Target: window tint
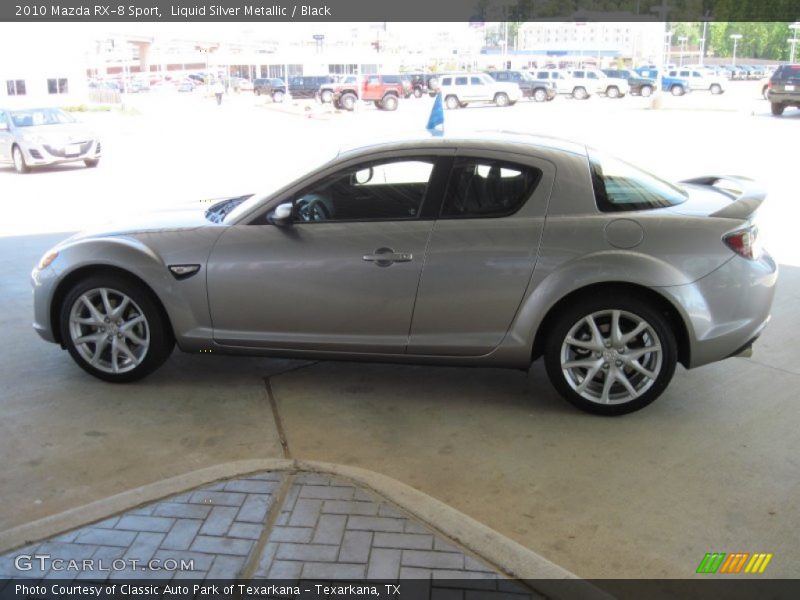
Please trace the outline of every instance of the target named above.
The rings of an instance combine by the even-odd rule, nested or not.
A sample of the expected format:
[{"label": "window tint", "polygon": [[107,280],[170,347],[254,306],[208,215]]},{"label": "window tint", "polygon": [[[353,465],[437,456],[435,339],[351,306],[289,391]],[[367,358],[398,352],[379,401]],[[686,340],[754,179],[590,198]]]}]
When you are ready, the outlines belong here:
[{"label": "window tint", "polygon": [[470,80],[471,85],[482,85],[485,83],[484,82],[481,78],[477,77],[471,77]]},{"label": "window tint", "polygon": [[452,84],[451,83],[452,79],[449,77],[447,77],[442,79],[442,85],[448,86]]},{"label": "window tint", "polygon": [[542,175],[541,171],[531,167],[491,160],[464,158],[456,160],[448,186],[446,198],[442,211],[442,217],[461,218],[507,216],[517,211],[532,194]]},{"label": "window tint", "polygon": [[455,80],[455,84],[458,85],[467,85],[468,78],[466,77],[456,77]]},{"label": "window tint", "polygon": [[400,83],[400,77],[396,75],[385,75],[383,78],[384,83],[388,83],[395,84]]},{"label": "window tint", "polygon": [[410,159],[361,165],[338,173],[300,194],[294,201],[296,218],[300,221],[353,221],[414,219],[419,216],[434,165],[434,159]]},{"label": "window tint", "polygon": [[623,161],[590,149],[589,156],[592,179],[597,207],[604,212],[641,210],[678,205],[686,200],[686,193],[679,188]]}]

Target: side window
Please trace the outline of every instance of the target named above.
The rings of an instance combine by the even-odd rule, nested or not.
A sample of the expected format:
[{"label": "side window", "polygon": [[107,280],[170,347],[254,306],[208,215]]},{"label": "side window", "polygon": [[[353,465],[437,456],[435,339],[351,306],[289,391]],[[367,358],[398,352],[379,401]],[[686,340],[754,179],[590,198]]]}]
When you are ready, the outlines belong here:
[{"label": "side window", "polygon": [[482,85],[485,83],[478,77],[471,77],[470,80],[470,84],[473,85]]},{"label": "side window", "polygon": [[383,77],[384,83],[391,84],[395,84],[400,83],[400,78],[397,76],[391,75],[387,75]]},{"label": "side window", "polygon": [[678,205],[685,201],[687,196],[681,189],[625,162],[608,155],[590,149],[589,156],[590,168],[596,203],[599,210],[605,212],[643,210]]},{"label": "side window", "polygon": [[380,83],[380,77],[376,75],[373,75],[368,77],[368,84],[371,85],[376,85]]},{"label": "side window", "polygon": [[501,72],[498,72],[494,73],[490,73],[490,74],[495,80],[500,81],[505,81],[508,79],[508,75],[505,73]]},{"label": "side window", "polygon": [[598,79],[598,77],[596,73],[594,72],[590,72],[586,75],[591,79]]},{"label": "side window", "polygon": [[452,85],[451,84],[452,79],[449,77],[447,77],[442,79],[441,85],[446,86]]},{"label": "side window", "polygon": [[542,177],[542,172],[536,168],[498,161],[482,159],[462,158],[456,160],[451,175],[441,215],[442,218],[486,218],[507,216],[517,211],[532,194]]},{"label": "side window", "polygon": [[573,77],[577,79],[583,79],[585,76],[584,72],[580,71],[577,71],[573,73]]},{"label": "side window", "polygon": [[456,77],[455,80],[455,85],[467,85],[468,78],[466,77]]},{"label": "side window", "polygon": [[423,158],[364,164],[339,172],[298,195],[294,201],[295,218],[299,221],[317,222],[330,221],[404,220],[418,218],[434,166],[434,158]]},{"label": "side window", "polygon": [[548,73],[546,72],[541,71],[537,73],[537,78],[542,79],[548,79]]}]

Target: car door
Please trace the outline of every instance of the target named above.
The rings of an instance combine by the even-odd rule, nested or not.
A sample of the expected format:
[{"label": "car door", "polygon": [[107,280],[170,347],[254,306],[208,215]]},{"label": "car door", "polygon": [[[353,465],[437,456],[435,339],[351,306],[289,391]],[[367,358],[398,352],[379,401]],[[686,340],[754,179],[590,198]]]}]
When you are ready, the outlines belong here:
[{"label": "car door", "polygon": [[[209,306],[216,342],[228,346],[272,348],[276,349],[401,354],[406,350],[413,306],[433,221],[432,207],[440,205],[447,174],[447,151],[349,164],[326,174],[312,183],[270,201],[264,213],[248,223],[233,225],[222,234],[209,259],[207,273]],[[287,227],[270,224],[268,217],[278,204],[293,203],[293,223]]]},{"label": "car door", "polygon": [[13,140],[13,137],[10,131],[10,123],[6,112],[0,110],[0,161],[11,161],[11,148]]},{"label": "car door", "polygon": [[491,151],[460,150],[456,157],[439,217],[433,229],[414,311],[408,354],[460,356],[478,356],[491,352],[506,335],[531,279],[535,264],[547,206],[555,175],[555,166],[544,158]]}]

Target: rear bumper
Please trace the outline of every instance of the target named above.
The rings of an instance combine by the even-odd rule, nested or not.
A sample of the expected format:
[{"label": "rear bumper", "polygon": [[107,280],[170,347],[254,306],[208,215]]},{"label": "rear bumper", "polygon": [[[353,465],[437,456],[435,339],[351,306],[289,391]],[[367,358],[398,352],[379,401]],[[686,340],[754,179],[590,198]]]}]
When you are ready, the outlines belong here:
[{"label": "rear bumper", "polygon": [[769,89],[767,93],[767,98],[769,102],[793,106],[800,106],[800,91],[794,92],[777,92]]},{"label": "rear bumper", "polygon": [[763,331],[769,320],[778,274],[778,267],[772,257],[766,253],[757,261],[752,261],[736,256],[715,271],[695,282],[687,285],[658,288],[681,312],[687,327],[690,357],[689,367],[693,368],[740,354],[744,349],[748,348]]}]

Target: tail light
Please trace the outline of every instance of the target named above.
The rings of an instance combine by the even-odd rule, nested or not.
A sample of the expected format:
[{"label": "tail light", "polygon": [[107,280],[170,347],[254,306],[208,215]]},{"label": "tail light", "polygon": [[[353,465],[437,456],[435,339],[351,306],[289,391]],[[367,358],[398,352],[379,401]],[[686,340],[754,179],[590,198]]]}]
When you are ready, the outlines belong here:
[{"label": "tail light", "polygon": [[749,260],[758,260],[762,253],[761,245],[758,239],[758,228],[754,225],[744,229],[734,231],[723,236],[723,240],[726,245],[737,254]]}]

